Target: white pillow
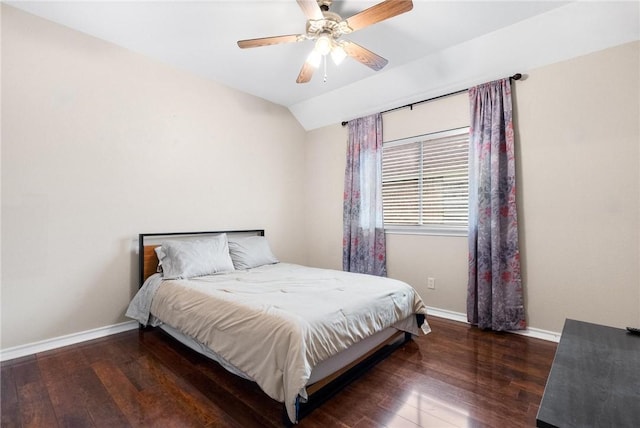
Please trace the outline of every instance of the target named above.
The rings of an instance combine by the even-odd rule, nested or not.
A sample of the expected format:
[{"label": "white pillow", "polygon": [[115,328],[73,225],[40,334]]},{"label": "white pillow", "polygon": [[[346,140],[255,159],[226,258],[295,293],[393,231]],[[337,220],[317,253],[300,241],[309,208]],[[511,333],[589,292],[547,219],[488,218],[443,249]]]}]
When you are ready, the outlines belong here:
[{"label": "white pillow", "polygon": [[157,271],[155,272],[162,273],[162,261],[165,256],[165,254],[162,250],[162,245],[155,247],[154,250],[158,259],[158,265],[156,270]]},{"label": "white pillow", "polygon": [[234,271],[234,266],[229,254],[229,248],[226,234],[221,234],[216,236],[185,241],[166,241],[162,243],[161,250],[157,252],[162,267],[164,279],[171,279],[188,278],[213,274],[220,272]]},{"label": "white pillow", "polygon": [[231,257],[235,269],[242,270],[260,266],[267,264],[272,264],[280,262],[272,252],[266,239],[264,236],[253,236],[251,237],[234,239],[228,243]]}]

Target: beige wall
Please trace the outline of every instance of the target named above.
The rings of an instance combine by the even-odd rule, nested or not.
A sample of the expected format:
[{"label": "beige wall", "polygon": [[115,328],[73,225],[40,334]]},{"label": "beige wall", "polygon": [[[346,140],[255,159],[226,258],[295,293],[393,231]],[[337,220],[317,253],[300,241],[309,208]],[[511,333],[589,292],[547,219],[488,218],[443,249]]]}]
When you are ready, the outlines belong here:
[{"label": "beige wall", "polygon": [[306,170],[305,183],[306,194],[305,203],[307,225],[306,229],[307,257],[311,264],[318,267],[342,270],[342,223],[344,180],[346,161],[346,150],[347,128],[339,125],[331,126],[309,131],[306,138],[306,153],[305,166]]},{"label": "beige wall", "polygon": [[[636,42],[527,72],[527,79],[514,84],[514,103],[517,134],[520,227],[527,314],[530,327],[557,332],[561,331],[565,317],[622,327],[640,324],[640,275],[638,269],[640,234],[640,108],[640,66],[639,61],[640,43]],[[462,313],[466,312],[467,250],[466,237],[388,235],[388,275],[410,282],[431,307]],[[328,243],[339,243],[341,239],[341,205],[335,201],[342,196],[342,181],[336,175],[343,174],[347,131],[336,125],[310,132],[307,138],[307,169],[318,175],[325,170],[326,180],[315,179],[309,182],[308,191],[327,199],[312,200],[307,221],[326,232],[310,242],[309,260],[313,264],[340,268],[340,247],[328,251]],[[464,94],[385,114],[383,121],[385,140],[468,125],[468,105]],[[436,278],[436,290],[428,290],[425,283],[428,276]]]},{"label": "beige wall", "polygon": [[523,268],[529,321],[532,326],[559,331],[566,317],[621,327],[640,324],[640,279],[638,263],[639,252],[640,140],[640,42],[635,42],[532,71],[529,78],[515,87],[517,128],[519,132],[520,186],[520,212],[522,225]]},{"label": "beige wall", "polygon": [[2,349],[122,322],[125,308],[137,286],[132,241],[141,232],[253,228],[265,228],[275,253],[284,260],[305,263],[302,207],[305,132],[287,109],[163,65],[131,52],[2,5]]}]

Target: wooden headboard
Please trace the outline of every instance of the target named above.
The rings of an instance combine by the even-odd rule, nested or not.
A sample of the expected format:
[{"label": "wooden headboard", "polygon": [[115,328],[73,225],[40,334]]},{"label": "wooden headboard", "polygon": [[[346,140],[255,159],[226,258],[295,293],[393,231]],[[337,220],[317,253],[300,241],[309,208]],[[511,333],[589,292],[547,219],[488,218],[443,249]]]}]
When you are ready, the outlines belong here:
[{"label": "wooden headboard", "polygon": [[157,272],[157,268],[159,263],[155,249],[160,245],[148,245],[143,247],[143,251],[142,266],[143,268],[141,280],[141,285],[150,276]]},{"label": "wooden headboard", "polygon": [[155,248],[161,245],[162,240],[169,239],[186,239],[200,237],[204,235],[215,235],[223,233],[230,235],[253,236],[264,236],[264,229],[255,229],[251,230],[214,231],[196,232],[176,232],[139,234],[139,243],[138,247],[139,261],[139,280],[140,278],[139,288],[143,285],[145,280],[150,276],[156,273],[159,261],[156,254]]}]

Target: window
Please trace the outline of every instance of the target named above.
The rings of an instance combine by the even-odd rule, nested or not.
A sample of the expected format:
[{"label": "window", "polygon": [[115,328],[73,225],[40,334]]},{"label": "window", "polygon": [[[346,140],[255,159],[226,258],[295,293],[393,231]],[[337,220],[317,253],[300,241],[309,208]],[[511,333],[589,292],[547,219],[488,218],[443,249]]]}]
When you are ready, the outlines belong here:
[{"label": "window", "polygon": [[383,206],[385,229],[390,232],[401,232],[463,235],[467,233],[468,217],[468,161],[469,127],[463,128],[383,143],[382,168],[382,184]]}]

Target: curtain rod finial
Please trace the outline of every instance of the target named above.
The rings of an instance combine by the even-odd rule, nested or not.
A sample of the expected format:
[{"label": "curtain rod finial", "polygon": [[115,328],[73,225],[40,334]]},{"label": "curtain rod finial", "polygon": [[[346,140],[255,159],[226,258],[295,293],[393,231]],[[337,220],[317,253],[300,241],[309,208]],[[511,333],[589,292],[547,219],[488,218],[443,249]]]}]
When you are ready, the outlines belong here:
[{"label": "curtain rod finial", "polygon": [[342,121],[341,124],[343,127],[347,125],[348,125],[348,121]]},{"label": "curtain rod finial", "polygon": [[517,73],[512,76],[511,75],[511,79],[516,80],[520,80],[522,78],[522,74],[521,73]]}]

